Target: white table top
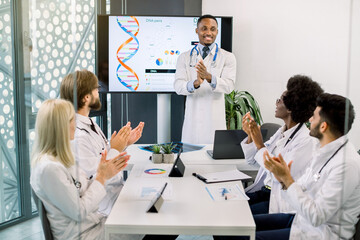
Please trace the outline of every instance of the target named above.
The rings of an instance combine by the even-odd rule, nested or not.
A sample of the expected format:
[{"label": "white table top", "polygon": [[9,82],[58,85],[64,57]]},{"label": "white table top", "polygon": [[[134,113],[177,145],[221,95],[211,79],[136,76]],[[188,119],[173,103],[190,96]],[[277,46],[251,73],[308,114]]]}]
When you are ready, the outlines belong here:
[{"label": "white table top", "polygon": [[[147,178],[138,176],[144,167],[140,164],[136,164],[133,169],[112,210],[105,224],[106,237],[111,233],[134,234],[172,234],[217,235],[250,235],[253,239],[255,235],[255,224],[247,202],[246,200],[228,201],[215,202],[211,199],[205,188],[206,184],[191,175],[192,172],[212,172],[232,170],[237,167],[233,165],[186,165],[185,175],[181,178],[155,177],[151,177]],[[172,190],[172,195],[170,199],[165,199],[159,213],[145,213],[151,200],[140,200],[136,193],[143,185],[149,184],[149,182],[163,183],[168,182],[169,186]],[[166,165],[152,164],[157,167]],[[242,187],[240,180],[237,184]]]},{"label": "white table top", "polygon": [[[185,165],[228,165],[228,164],[237,166],[237,169],[245,171],[257,171],[260,166],[254,165],[249,165],[245,159],[220,159],[216,160],[211,157],[205,150],[213,150],[213,144],[207,144],[203,149],[196,151],[181,153],[181,159]],[[140,163],[142,164],[150,162],[149,158],[152,154],[151,152],[140,149],[139,146],[147,146],[148,144],[141,145],[137,144],[129,146],[126,150],[131,157],[129,163],[130,164],[136,164]]]}]

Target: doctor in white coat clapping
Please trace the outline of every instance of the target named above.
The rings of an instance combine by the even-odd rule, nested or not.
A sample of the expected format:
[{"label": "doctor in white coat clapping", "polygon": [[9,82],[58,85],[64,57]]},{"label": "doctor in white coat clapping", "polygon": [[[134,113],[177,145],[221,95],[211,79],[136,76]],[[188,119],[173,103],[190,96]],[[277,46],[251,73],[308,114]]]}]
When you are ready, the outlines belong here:
[{"label": "doctor in white coat clapping", "polygon": [[198,19],[196,31],[199,39],[199,44],[190,50],[181,54],[178,58],[175,77],[174,87],[177,94],[187,96],[184,121],[182,135],[182,142],[197,144],[208,144],[213,143],[215,130],[226,129],[225,103],[224,96],[234,90],[234,86],[236,75],[236,60],[234,54],[220,48],[215,42],[218,32],[218,26],[216,18],[210,15],[203,15]]},{"label": "doctor in white coat clapping", "polygon": [[75,159],[71,149],[70,140],[74,139],[75,129],[75,112],[71,103],[67,101],[59,99],[52,99],[44,102],[38,111],[36,122],[36,137],[32,154],[32,169],[30,182],[34,191],[44,205],[54,239],[104,239],[104,224],[106,217],[98,212],[99,204],[106,195],[105,182],[114,176],[126,167],[129,156],[125,156],[126,153],[119,154],[110,160],[106,161],[106,151],[103,153],[94,178],[88,179],[85,173],[80,169],[76,168]]}]

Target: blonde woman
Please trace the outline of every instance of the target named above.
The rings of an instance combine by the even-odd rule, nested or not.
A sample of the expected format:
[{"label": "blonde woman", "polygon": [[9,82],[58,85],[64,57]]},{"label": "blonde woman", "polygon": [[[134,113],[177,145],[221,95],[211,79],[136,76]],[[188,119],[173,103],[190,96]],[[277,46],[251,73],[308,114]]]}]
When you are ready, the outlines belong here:
[{"label": "blonde woman", "polygon": [[104,239],[104,225],[105,220],[104,216],[98,213],[98,207],[106,192],[104,187],[105,181],[109,179],[126,167],[129,156],[122,153],[110,160],[106,161],[106,152],[103,153],[97,171],[95,179],[87,179],[84,173],[76,167],[74,157],[71,149],[70,140],[74,139],[75,125],[75,112],[72,104],[66,100],[56,99],[44,101],[39,110],[36,121],[36,138],[32,155],[32,162],[31,185],[35,193],[42,201],[45,207],[50,224],[52,233],[55,239]]}]

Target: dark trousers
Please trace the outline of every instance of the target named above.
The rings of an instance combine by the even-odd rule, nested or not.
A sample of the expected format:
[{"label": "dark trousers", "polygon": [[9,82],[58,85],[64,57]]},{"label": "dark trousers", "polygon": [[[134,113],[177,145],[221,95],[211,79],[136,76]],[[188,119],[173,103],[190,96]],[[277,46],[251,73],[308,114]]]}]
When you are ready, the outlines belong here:
[{"label": "dark trousers", "polygon": [[258,214],[265,214],[269,212],[269,203],[271,190],[266,188],[264,185],[261,189],[261,190],[254,192],[250,193],[246,193],[247,195],[250,199],[248,202],[250,206],[251,211],[253,215]]},{"label": "dark trousers", "polygon": [[[295,215],[293,214],[284,214],[280,213],[278,214],[264,214],[254,215],[254,219],[256,226],[256,240],[289,240],[291,226]],[[240,236],[213,236],[214,240],[248,240],[250,237]]]},{"label": "dark trousers", "polygon": [[179,235],[147,235],[141,240],[175,240],[178,236]]}]

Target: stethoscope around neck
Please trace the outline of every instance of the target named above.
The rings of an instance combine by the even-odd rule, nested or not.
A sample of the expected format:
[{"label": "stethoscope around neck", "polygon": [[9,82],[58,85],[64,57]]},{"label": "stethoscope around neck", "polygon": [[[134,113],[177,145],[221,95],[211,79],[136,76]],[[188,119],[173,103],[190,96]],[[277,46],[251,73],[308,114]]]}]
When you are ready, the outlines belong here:
[{"label": "stethoscope around neck", "polygon": [[314,181],[316,182],[320,179],[321,175],[321,173],[324,168],[330,161],[340,150],[342,148],[347,144],[348,140],[346,140],[333,154],[325,163],[317,173],[315,173],[313,177],[314,177]]},{"label": "stethoscope around neck", "polygon": [[[190,67],[195,67],[195,66],[197,62],[197,58],[200,53],[199,49],[197,47],[199,46],[197,45],[193,47],[190,52],[190,64],[189,62]],[[215,52],[211,65],[211,67],[215,67],[216,65],[216,60],[218,53],[219,48],[217,43],[215,43]],[[192,54],[195,52],[193,51],[196,51],[196,55]]]}]

